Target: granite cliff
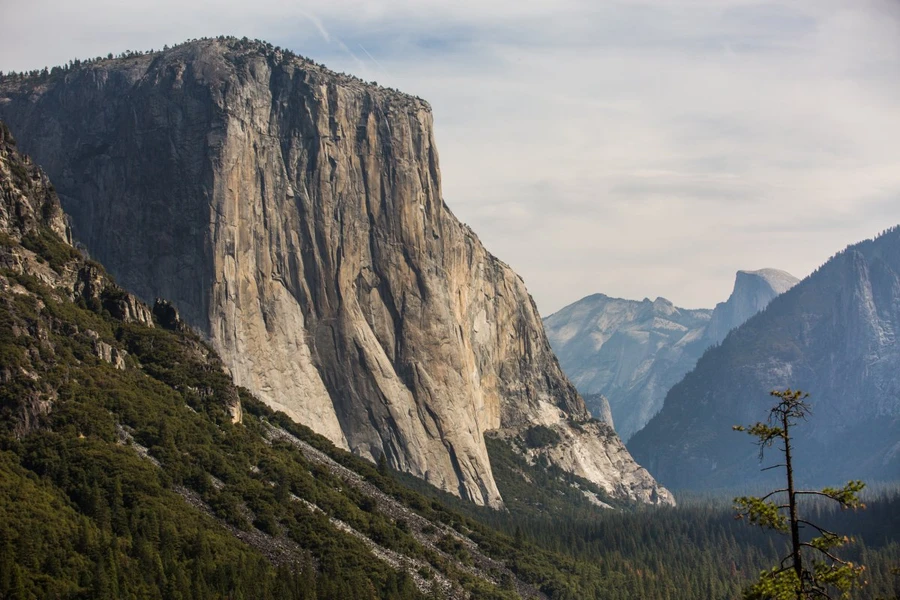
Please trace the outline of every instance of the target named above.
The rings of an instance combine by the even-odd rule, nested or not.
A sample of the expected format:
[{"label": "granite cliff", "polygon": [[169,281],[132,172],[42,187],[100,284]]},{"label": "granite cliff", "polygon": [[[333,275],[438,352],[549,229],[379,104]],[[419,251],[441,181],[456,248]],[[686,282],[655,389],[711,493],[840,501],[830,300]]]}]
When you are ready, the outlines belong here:
[{"label": "granite cliff", "polygon": [[[154,327],[152,309],[114,283],[101,266],[85,259],[74,247],[70,227],[55,190],[44,172],[27,157],[18,151],[16,142],[4,122],[0,121],[0,268],[10,274],[27,276],[66,295],[67,299],[104,310],[114,318],[126,323],[139,323],[148,327]],[[98,342],[93,349],[99,356],[113,363],[123,355],[107,344]],[[26,293],[7,277],[0,280],[0,290],[14,294]],[[40,332],[29,332],[29,335],[40,337]],[[3,371],[7,373],[9,365],[4,365]],[[1,379],[9,381],[5,374]]]},{"label": "granite cliff", "polygon": [[730,331],[744,323],[751,317],[762,310],[777,296],[785,292],[800,281],[787,272],[772,268],[753,271],[737,271],[733,290],[727,301],[717,304],[711,315],[710,320],[703,335],[710,345],[721,343]]},{"label": "granite cliff", "polygon": [[[571,585],[571,559],[532,546],[526,550],[495,529],[470,521],[466,534],[448,526],[466,519],[434,497],[425,497],[281,414],[276,414],[230,380],[218,355],[180,320],[172,304],[159,300],[152,309],[115,284],[100,264],[88,259],[72,245],[64,212],[45,173],[21,154],[4,123],[0,121],[0,446],[0,536],[4,539],[0,562],[0,590],[1,598],[178,598],[182,590],[191,598],[245,597],[275,600],[441,598],[449,600],[494,597],[548,600],[548,591]],[[500,463],[497,478],[506,483],[516,477],[540,476],[539,465],[511,473]],[[521,575],[523,559],[530,565],[528,579]]]},{"label": "granite cliff", "polygon": [[[422,100],[344,76],[263,43],[224,39],[191,42],[164,52],[99,61],[47,77],[0,82],[0,115],[54,180],[77,239],[127,287],[143,298],[167,297],[220,354],[238,384],[343,447],[374,461],[384,454],[391,465],[480,504],[501,505],[483,438],[487,430],[517,430],[539,424],[580,432],[569,424],[589,420],[584,402],[559,368],[523,280],[483,248],[475,234],[452,215],[443,201],[430,107]],[[630,498],[671,500],[643,470],[640,483],[628,486]]]},{"label": "granite cliff", "polygon": [[894,228],[875,238],[846,248],[801,282],[772,301],[767,308],[730,333],[721,344],[708,350],[690,373],[667,394],[662,410],[628,442],[632,453],[667,485],[682,488],[741,486],[767,475],[759,472],[758,451],[752,440],[731,432],[731,426],[763,420],[771,404],[770,389],[791,387],[809,392],[814,414],[794,431],[796,476],[810,482],[831,484],[850,478],[893,480],[900,471],[900,356],[895,338],[900,327],[900,228]]}]

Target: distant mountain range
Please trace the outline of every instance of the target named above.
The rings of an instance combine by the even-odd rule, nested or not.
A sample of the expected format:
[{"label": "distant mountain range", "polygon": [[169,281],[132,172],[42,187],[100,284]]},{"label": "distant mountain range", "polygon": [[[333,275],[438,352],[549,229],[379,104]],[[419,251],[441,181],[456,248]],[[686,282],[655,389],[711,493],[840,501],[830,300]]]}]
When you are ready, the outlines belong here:
[{"label": "distant mountain range", "polygon": [[583,395],[594,416],[604,420],[604,402],[608,399],[611,416],[622,439],[627,440],[661,409],[666,393],[689,371],[707,348],[722,341],[730,331],[764,308],[775,297],[799,281],[788,273],[774,269],[764,269],[757,271],[738,271],[731,296],[712,310],[679,308],[664,298],[640,301],[612,298],[602,294],[590,295],[543,319],[547,334],[565,372]]},{"label": "distant mountain range", "polygon": [[732,431],[730,426],[763,420],[772,401],[767,392],[775,388],[798,388],[810,392],[814,415],[796,428],[796,465],[799,478],[823,483],[847,478],[896,479],[900,473],[900,352],[897,336],[900,331],[900,228],[895,227],[874,239],[856,244],[839,253],[806,279],[772,301],[767,308],[730,333],[719,346],[709,349],[689,374],[669,391],[662,410],[629,440],[629,449],[663,484],[679,488],[714,488],[748,484],[765,476],[759,472],[758,450],[751,440]]}]

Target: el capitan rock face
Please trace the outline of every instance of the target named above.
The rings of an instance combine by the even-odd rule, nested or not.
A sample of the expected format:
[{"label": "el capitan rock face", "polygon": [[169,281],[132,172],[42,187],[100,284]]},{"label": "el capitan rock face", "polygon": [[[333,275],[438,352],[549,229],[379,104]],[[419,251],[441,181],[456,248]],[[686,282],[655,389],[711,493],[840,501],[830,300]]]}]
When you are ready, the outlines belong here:
[{"label": "el capitan rock face", "polygon": [[485,250],[473,232],[455,218],[443,203],[430,108],[422,100],[370,85],[261,44],[228,39],[192,42],[162,53],[98,62],[43,81],[0,83],[0,115],[53,178],[78,238],[124,285],[146,299],[169,297],[187,322],[204,332],[240,383],[270,404],[360,455],[376,460],[383,452],[391,465],[478,503],[500,505],[483,438],[485,431],[588,419],[584,403],[560,369],[546,339],[537,311],[519,276]]}]

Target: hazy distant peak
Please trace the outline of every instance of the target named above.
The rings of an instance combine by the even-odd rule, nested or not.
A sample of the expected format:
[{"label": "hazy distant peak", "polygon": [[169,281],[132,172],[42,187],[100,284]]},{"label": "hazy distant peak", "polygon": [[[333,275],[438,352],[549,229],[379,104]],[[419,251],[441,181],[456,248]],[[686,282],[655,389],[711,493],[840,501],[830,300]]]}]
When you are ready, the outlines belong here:
[{"label": "hazy distant peak", "polygon": [[754,271],[738,270],[736,278],[736,288],[737,286],[737,280],[744,276],[749,276],[761,279],[769,285],[776,294],[780,294],[786,291],[798,283],[799,279],[787,272],[782,270],[771,268],[765,268]]},{"label": "hazy distant peak", "polygon": [[680,308],[664,297],[630,300],[594,294],[572,304],[544,319],[547,334],[563,368],[584,397],[594,415],[605,420],[605,403],[607,399],[620,436],[626,440],[639,429],[661,408],[666,392],[689,371],[706,348],[722,341],[728,333],[764,308],[771,300],[797,283],[797,279],[785,271],[767,268],[754,271],[742,270],[737,272],[733,290],[727,301],[719,303],[714,310]]},{"label": "hazy distant peak", "polygon": [[737,271],[733,290],[727,301],[716,305],[706,335],[712,344],[721,342],[729,332],[766,307],[772,299],[788,290],[798,283],[798,279],[786,271],[770,268],[766,268],[753,271],[741,270]]}]

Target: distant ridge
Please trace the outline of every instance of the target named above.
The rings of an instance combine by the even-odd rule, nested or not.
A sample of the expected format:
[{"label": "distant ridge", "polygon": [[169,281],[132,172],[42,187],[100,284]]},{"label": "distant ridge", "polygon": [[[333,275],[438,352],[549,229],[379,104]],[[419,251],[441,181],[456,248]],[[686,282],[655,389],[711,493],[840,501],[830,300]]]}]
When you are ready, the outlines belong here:
[{"label": "distant ridge", "polygon": [[585,398],[589,408],[596,417],[602,418],[603,404],[592,400],[600,395],[607,399],[618,433],[626,441],[660,410],[666,393],[692,368],[705,349],[722,341],[728,332],[762,309],[776,296],[796,284],[797,279],[785,271],[774,269],[763,269],[756,271],[739,271],[736,275],[734,288],[728,300],[718,304],[714,310],[678,308],[665,298],[638,301],[613,298],[601,293],[588,296],[543,319],[548,336],[564,370]]},{"label": "distant ridge", "polygon": [[696,368],[668,393],[663,409],[629,443],[629,447],[665,484],[680,488],[716,488],[748,483],[765,475],[759,473],[756,446],[731,432],[731,426],[763,419],[770,404],[770,389],[796,387],[812,393],[813,416],[797,430],[798,473],[813,481],[832,484],[850,477],[893,480],[900,477],[900,242],[900,228],[894,227],[873,239],[849,246],[726,337],[720,346],[711,348],[698,362]]}]

